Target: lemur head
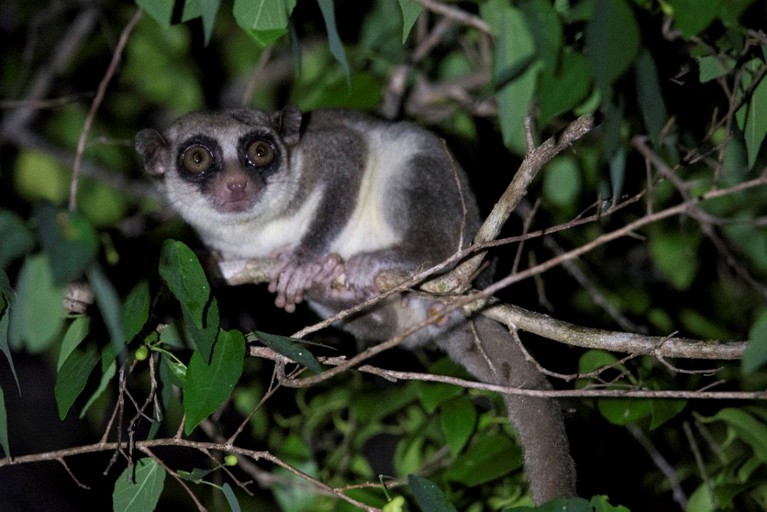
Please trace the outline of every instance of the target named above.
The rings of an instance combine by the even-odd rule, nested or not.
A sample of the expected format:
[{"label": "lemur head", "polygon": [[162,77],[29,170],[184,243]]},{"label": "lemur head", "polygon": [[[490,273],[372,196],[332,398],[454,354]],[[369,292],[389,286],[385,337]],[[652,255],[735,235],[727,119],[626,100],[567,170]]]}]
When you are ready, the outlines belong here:
[{"label": "lemur head", "polygon": [[299,142],[302,114],[296,107],[286,107],[281,111],[271,114],[255,110],[241,109],[216,112],[197,112],[186,115],[175,121],[163,135],[152,129],[144,129],[136,135],[135,146],[148,173],[159,179],[161,188],[173,206],[185,217],[192,215],[216,219],[224,223],[240,221],[244,217],[261,214],[264,210],[274,206],[272,202],[290,195],[289,191],[265,194],[266,189],[289,184],[296,181],[296,176],[291,176],[290,151]]}]

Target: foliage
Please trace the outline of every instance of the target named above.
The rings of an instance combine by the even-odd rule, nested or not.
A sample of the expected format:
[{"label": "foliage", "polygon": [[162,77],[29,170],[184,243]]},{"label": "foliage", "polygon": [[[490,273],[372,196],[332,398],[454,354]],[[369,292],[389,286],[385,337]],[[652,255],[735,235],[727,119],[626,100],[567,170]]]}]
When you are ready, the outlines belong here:
[{"label": "foliage", "polygon": [[[573,449],[580,473],[580,498],[547,504],[535,510],[761,510],[767,507],[767,410],[761,400],[718,402],[709,388],[736,393],[765,390],[767,351],[767,252],[765,167],[767,163],[767,38],[763,8],[757,1],[611,0],[352,1],[135,1],[147,14],[126,36],[124,54],[117,43],[136,6],[114,2],[37,5],[11,1],[4,5],[0,85],[0,345],[0,493],[20,509],[46,497],[118,510],[204,507],[219,510],[532,510],[522,474],[522,454],[496,394],[440,382],[384,382],[351,370],[307,388],[281,386],[287,377],[321,376],[339,356],[358,353],[356,344],[332,329],[301,340],[289,337],[312,318],[276,313],[265,289],[231,289],[214,281],[204,249],[178,220],[168,218],[132,151],[132,135],[145,126],[162,127],[183,111],[245,104],[272,109],[290,101],[305,110],[329,106],[375,110],[384,117],[414,119],[449,139],[487,211],[530,150],[582,115],[595,115],[600,126],[546,165],[502,235],[548,232],[493,249],[500,277],[545,261],[559,263],[499,294],[503,300],[585,326],[659,336],[679,334],[706,340],[749,340],[741,363],[657,358],[654,350],[620,354],[608,346],[586,349],[522,338],[567,397]],[[370,364],[464,379],[462,371],[435,353],[386,353]],[[65,465],[43,490],[36,475],[26,482],[16,466],[51,459]],[[646,223],[569,260],[561,256],[638,221]],[[75,495],[80,480],[94,483],[89,494]],[[118,68],[107,69],[114,54],[121,57]]]}]

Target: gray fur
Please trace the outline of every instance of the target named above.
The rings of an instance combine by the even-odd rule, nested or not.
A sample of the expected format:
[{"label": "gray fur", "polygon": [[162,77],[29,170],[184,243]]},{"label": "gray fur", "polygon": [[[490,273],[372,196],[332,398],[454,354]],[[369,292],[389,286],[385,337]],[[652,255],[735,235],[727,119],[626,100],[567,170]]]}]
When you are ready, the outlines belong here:
[{"label": "gray fur", "polygon": [[[277,262],[269,289],[276,293],[276,304],[290,311],[305,298],[321,315],[330,315],[378,292],[373,279],[383,270],[413,271],[439,263],[470,242],[479,226],[478,210],[463,173],[438,137],[410,123],[387,123],[359,113],[324,109],[303,116],[296,108],[288,107],[274,114],[246,109],[190,114],[176,121],[163,136],[150,129],[138,133],[136,147],[149,173],[160,178],[160,186],[173,207],[198,231],[202,239],[225,259],[274,257]],[[549,390],[548,382],[523,355],[503,326],[482,317],[467,319],[455,312],[446,322],[423,329],[405,342],[407,348],[433,341],[480,380],[485,382]],[[574,494],[575,474],[558,405],[552,400],[506,395],[505,400],[511,421],[520,435],[533,496],[536,503]],[[373,309],[345,323],[343,327],[362,340],[382,341],[425,319],[434,302],[408,295],[390,297]],[[202,177],[184,178],[179,153],[189,141],[208,140],[218,170]],[[242,158],[244,144],[255,134],[268,140],[276,154],[275,165],[261,169],[249,168]],[[346,278],[347,289],[330,286],[342,273]]]}]

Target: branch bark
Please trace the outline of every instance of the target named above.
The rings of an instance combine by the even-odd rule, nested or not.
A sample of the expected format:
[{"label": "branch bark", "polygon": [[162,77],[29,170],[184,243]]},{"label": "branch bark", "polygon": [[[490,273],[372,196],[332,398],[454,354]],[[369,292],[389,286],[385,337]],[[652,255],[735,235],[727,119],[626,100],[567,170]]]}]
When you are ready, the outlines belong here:
[{"label": "branch bark", "polygon": [[[448,384],[468,389],[475,389],[513,395],[544,398],[637,398],[694,399],[767,400],[767,391],[713,391],[709,389],[689,390],[655,390],[625,387],[624,389],[609,388],[596,388],[544,390],[496,385],[444,375],[416,372],[409,372],[386,369],[370,365],[364,365],[357,368],[360,372],[372,374],[393,382],[401,380],[410,380]],[[281,364],[294,363],[291,359],[267,347],[251,346],[249,354],[253,357],[258,357],[275,361]],[[339,358],[319,358],[322,363],[331,366],[347,365],[348,359],[341,357]],[[289,387],[304,387],[303,383],[307,379],[290,379]],[[575,374],[572,379],[584,377]],[[300,385],[292,385],[297,381]]]},{"label": "branch bark", "polygon": [[[320,480],[294,467],[267,451],[258,451],[220,443],[192,441],[178,437],[137,441],[133,448],[152,456],[151,448],[160,447],[176,447],[192,449],[205,453],[212,451],[221,451],[251,458],[256,461],[261,460],[266,460],[285,469],[291,473],[310,483],[318,490],[337,497],[368,512],[380,512],[380,508],[372,507],[344,494],[345,489],[331,487]],[[13,466],[44,461],[59,461],[69,457],[86,454],[120,450],[126,447],[124,443],[109,442],[111,443],[98,443],[36,454],[25,455],[0,459],[0,467]]]},{"label": "branch bark", "polygon": [[[543,167],[547,163],[593,129],[595,122],[593,116],[582,116],[571,123],[561,134],[550,138],[536,148],[531,149],[515,174],[511,182],[486,219],[475,237],[475,243],[490,242],[496,238],[511,214],[515,210],[526,193],[530,185]],[[466,280],[478,270],[484,258],[485,253],[479,253],[457,267],[448,277]]]}]

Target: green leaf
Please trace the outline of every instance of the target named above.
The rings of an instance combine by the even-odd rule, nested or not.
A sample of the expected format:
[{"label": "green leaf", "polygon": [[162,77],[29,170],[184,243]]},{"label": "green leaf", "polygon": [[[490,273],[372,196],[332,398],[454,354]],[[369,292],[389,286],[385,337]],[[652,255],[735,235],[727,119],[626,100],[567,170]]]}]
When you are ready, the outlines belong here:
[{"label": "green leaf", "polygon": [[43,247],[50,259],[54,279],[57,284],[63,284],[79,277],[82,273],[93,261],[97,253],[98,245],[95,231],[89,221],[81,213],[62,210],[57,208],[48,203],[41,203],[36,210],[36,217],[38,221]]},{"label": "green leaf", "polygon": [[47,254],[35,254],[27,257],[22,266],[17,280],[14,306],[10,311],[9,342],[11,347],[15,349],[25,348],[33,354],[40,353],[48,349],[55,340],[64,321],[64,311],[63,307],[64,287],[53,282],[53,277]]},{"label": "green leaf", "polygon": [[21,392],[20,384],[10,348],[9,337],[11,294],[12,292],[8,278],[4,271],[0,270],[0,350],[5,356],[19,392]]},{"label": "green leaf", "polygon": [[60,370],[62,365],[71,354],[80,344],[86,337],[90,330],[90,318],[86,316],[79,316],[73,320],[65,332],[59,353],[57,365],[57,370]]},{"label": "green leaf", "polygon": [[520,5],[529,32],[534,40],[536,58],[539,62],[540,75],[536,97],[538,115],[542,126],[547,125],[551,118],[573,108],[586,97],[590,88],[591,74],[587,61],[582,55],[571,52],[564,52],[562,22],[552,2],[545,0],[528,0]]},{"label": "green leaf", "polygon": [[535,44],[521,11],[510,6],[504,0],[492,0],[483,4],[480,9],[481,17],[490,24],[495,40],[495,48],[493,68],[493,80],[499,88],[496,94],[499,111],[499,118],[504,144],[511,150],[523,155],[526,151],[526,145],[524,131],[524,119],[528,112],[530,103],[533,98],[538,74],[537,66],[531,65],[535,57]]},{"label": "green leaf", "polygon": [[441,426],[448,446],[452,455],[457,456],[468,442],[475,429],[478,415],[473,403],[465,397],[460,397],[444,403],[440,408]]},{"label": "green leaf", "polygon": [[185,344],[181,333],[180,333],[178,321],[177,323],[168,324],[159,334],[159,340],[163,345],[167,345],[169,347],[182,349],[184,348],[188,348]]},{"label": "green leaf", "polygon": [[422,5],[416,0],[398,0],[403,19],[402,30],[402,43],[404,44],[407,40],[409,34],[417,19],[420,15],[423,9]]},{"label": "green leaf", "polygon": [[450,469],[445,472],[445,478],[471,487],[495,480],[514,470],[521,468],[523,464],[522,449],[513,443],[509,437],[502,435],[488,435],[480,438],[455,460]]},{"label": "green leaf", "polygon": [[7,274],[4,270],[0,269],[0,313],[5,312],[6,308],[10,305],[10,297],[12,293],[12,288]]},{"label": "green leaf", "polygon": [[185,430],[187,434],[191,433],[197,425],[222,405],[230,396],[242,372],[245,353],[245,339],[239,331],[226,331],[222,330],[214,347],[210,365],[206,364],[199,352],[195,352],[191,358],[186,373],[183,398],[183,404],[186,417]]},{"label": "green leaf", "polygon": [[557,208],[563,208],[571,206],[574,204],[581,190],[581,175],[579,166],[575,159],[569,155],[565,155],[554,158],[547,166],[543,178],[543,196]]},{"label": "green leaf", "polygon": [[350,390],[343,388],[336,388],[329,391],[316,395],[308,402],[307,407],[311,412],[304,417],[303,425],[306,431],[312,431],[323,428],[328,418],[332,417],[340,411],[351,410],[350,399],[352,395]]},{"label": "green leaf", "polygon": [[16,214],[7,210],[0,210],[0,239],[2,242],[0,245],[0,269],[5,268],[9,262],[29,252],[34,247],[34,239],[31,232],[20,217]]},{"label": "green leaf", "polygon": [[725,2],[720,2],[720,7],[718,13],[718,17],[724,26],[730,29],[735,29],[739,34],[743,26],[741,18],[742,14],[755,3],[755,0],[728,0]]},{"label": "green leaf", "polygon": [[413,381],[411,384],[396,389],[382,390],[368,393],[363,396],[353,395],[348,400],[348,406],[358,420],[364,424],[380,423],[382,419],[387,416],[403,409],[411,402],[415,401],[417,393],[415,384],[422,384]]},{"label": "green leaf", "polygon": [[586,99],[591,89],[592,83],[592,75],[588,61],[583,54],[565,51],[561,58],[560,66],[553,70],[546,70],[542,73],[540,78],[537,98],[539,102],[539,118],[542,126],[547,126],[551,119],[573,109]]},{"label": "green leaf", "polygon": [[733,429],[739,438],[751,446],[757,458],[767,464],[767,425],[756,417],[746,408],[724,408],[712,417],[705,419],[706,422],[721,421],[725,423]]},{"label": "green leaf", "polygon": [[311,110],[322,108],[339,108],[363,110],[370,110],[380,103],[382,82],[379,78],[368,72],[353,72],[350,77],[345,76],[338,66],[332,66],[330,56],[326,58],[320,58],[308,59],[299,79],[292,89],[291,98],[292,102],[301,104],[304,109]]},{"label": "green leaf", "polygon": [[686,407],[687,401],[682,399],[653,399],[651,402],[651,420],[650,429],[653,430],[657,428],[681,412]]},{"label": "green leaf", "polygon": [[[767,80],[762,76],[760,82],[756,85],[750,98],[736,113],[736,119],[743,133],[748,159],[749,168],[754,166],[764,141],[767,136],[767,116],[763,114],[767,108]],[[753,59],[743,67],[753,75],[763,65],[760,59]],[[751,83],[751,74],[743,82],[743,87],[749,87]]]},{"label": "green leaf", "polygon": [[414,495],[417,504],[423,512],[457,512],[455,507],[449,503],[444,494],[435,483],[427,479],[412,474],[408,476],[408,482]]},{"label": "green leaf", "polygon": [[412,436],[402,437],[397,444],[394,456],[394,467],[396,474],[408,474],[418,471],[423,467],[424,461],[427,458],[425,452],[426,437],[424,432],[417,432]]},{"label": "green leaf", "polygon": [[[749,263],[753,265],[762,272],[767,272],[767,231],[760,227],[753,214],[743,211],[730,224],[721,227],[723,232],[734,247],[748,259]],[[732,142],[729,146],[734,147],[739,146]],[[743,158],[741,168],[746,166]],[[741,258],[741,264],[745,263]]]},{"label": "green leaf", "polygon": [[16,160],[14,170],[14,187],[19,196],[32,202],[40,200],[50,201],[55,204],[59,204],[65,201],[68,195],[71,172],[50,155],[41,151],[29,150],[21,150]]},{"label": "green leaf", "polygon": [[724,55],[711,55],[701,57],[698,62],[699,74],[699,82],[704,83],[710,81],[725,75],[731,72],[737,63],[737,61],[731,57]]},{"label": "green leaf", "polygon": [[162,247],[159,266],[159,273],[181,305],[187,332],[195,343],[197,348],[206,361],[210,359],[212,347],[218,332],[219,319],[217,302],[212,298],[208,282],[204,272],[195,254],[182,242],[166,240]]},{"label": "green leaf", "polygon": [[423,382],[416,382],[415,386],[418,391],[418,399],[426,411],[431,414],[435,411],[439,405],[463,394],[463,389],[458,386],[443,383]]},{"label": "green leaf", "polygon": [[84,417],[88,410],[102,394],[109,385],[116,374],[116,368],[117,364],[110,351],[109,355],[105,354],[102,357],[102,364],[105,357],[110,357],[111,361],[102,375],[99,384],[86,403],[82,408],[79,415],[80,420]]},{"label": "green leaf", "polygon": [[187,366],[177,360],[167,356],[164,353],[162,359],[164,361],[169,371],[169,377],[173,379],[172,384],[182,387],[184,382],[185,382],[187,370]]},{"label": "green leaf", "polygon": [[[202,11],[201,0],[183,0],[183,8],[181,18],[181,22],[184,23],[191,20],[202,16],[203,15]],[[176,0],[177,3],[180,0]]]},{"label": "green leaf", "polygon": [[159,273],[172,293],[185,309],[189,312],[194,323],[200,329],[204,328],[205,310],[209,303],[210,289],[206,276],[194,252],[182,242],[167,239],[162,246],[159,264]]},{"label": "green leaf", "polygon": [[98,265],[94,265],[87,270],[88,281],[94,292],[95,300],[110,336],[110,340],[116,354],[121,354],[125,346],[121,306],[119,298],[113,286],[106,277]]},{"label": "green leaf", "polygon": [[650,238],[649,247],[653,263],[672,286],[678,290],[686,290],[692,283],[699,267],[697,255],[701,237],[697,234],[690,234],[668,231],[654,230]]},{"label": "green leaf", "polygon": [[238,25],[246,31],[257,44],[266,47],[288,33],[288,21],[291,13],[296,4],[296,0],[234,0],[233,14]]},{"label": "green leaf", "polygon": [[203,480],[206,476],[214,472],[216,469],[203,469],[195,468],[191,471],[186,471],[178,470],[178,476],[185,480],[190,481],[199,482]]},{"label": "green leaf", "polygon": [[[303,481],[286,469],[282,468],[277,468],[273,473],[277,480],[272,488],[272,492],[277,503],[275,509],[284,512],[300,512],[317,510],[317,494],[299,483]],[[320,473],[317,463],[312,460],[302,460],[292,463],[293,466],[304,473],[312,475],[319,475]]]},{"label": "green leaf", "polygon": [[235,494],[229,483],[225,482],[222,487],[222,490],[229,506],[232,512],[240,512],[241,509],[239,503]]},{"label": "green leaf", "polygon": [[136,461],[135,465],[127,467],[117,479],[113,493],[113,510],[123,512],[145,512],[155,510],[163,490],[166,473],[163,467],[154,460],[147,457]]},{"label": "green leaf", "polygon": [[186,309],[182,307],[183,313],[183,317],[184,331],[205,360],[209,361],[211,356],[213,347],[219,332],[219,311],[217,301],[212,299],[209,307],[205,310],[206,318],[203,329],[197,327]]},{"label": "green leaf", "polygon": [[[607,496],[592,496],[590,504],[595,512],[629,512],[629,509],[625,507],[620,505],[614,506],[610,504]],[[570,498],[567,503],[579,501],[579,498]],[[687,510],[693,510],[692,508]]]},{"label": "green leaf", "polygon": [[56,400],[60,419],[64,420],[69,410],[85,387],[89,378],[90,374],[99,361],[100,357],[96,348],[92,346],[85,350],[75,349],[64,362],[58,372],[54,389],[54,393]]},{"label": "green leaf", "polygon": [[[191,45],[189,31],[177,29],[159,30],[146,24],[140,23],[131,37],[126,50],[125,66],[122,70],[122,79],[127,87],[131,87],[137,96],[144,98],[148,102],[153,102],[161,104],[170,111],[183,112],[199,108],[203,101],[202,85],[199,80],[199,72],[187,57]],[[161,77],[161,79],[146,80],[146,76]]]},{"label": "green leaf", "polygon": [[4,453],[4,457],[10,457],[11,454],[8,436],[7,421],[7,416],[3,391],[0,387],[0,448],[2,448]]},{"label": "green leaf", "polygon": [[[584,353],[579,359],[578,369],[579,373],[590,373],[605,367],[613,366],[618,360],[612,353],[601,350],[591,349]],[[617,369],[623,369],[626,367],[620,364]]]},{"label": "green leaf", "polygon": [[382,512],[407,512],[405,497],[401,495],[391,497],[382,507]]},{"label": "green leaf", "polygon": [[709,26],[717,16],[722,0],[670,0],[670,4],[673,9],[674,26],[681,31],[687,39],[698,34]]},{"label": "green leaf", "polygon": [[176,0],[136,0],[136,4],[140,7],[158,23],[165,28],[171,27],[171,18]]},{"label": "green leaf", "polygon": [[561,20],[550,0],[527,0],[521,4],[520,8],[525,20],[525,24],[534,41],[536,57],[542,61],[544,71],[557,69],[559,61],[559,56],[562,50],[563,32]]},{"label": "green leaf", "polygon": [[[625,146],[618,146],[609,158],[610,180],[612,196],[615,200],[622,196],[626,173],[626,164],[627,152]],[[618,114],[613,109],[609,109],[612,113],[610,116]],[[616,117],[614,120],[620,124],[620,120]]]},{"label": "green leaf", "polygon": [[349,65],[346,58],[345,51],[337,30],[335,18],[335,9],[333,0],[317,0],[319,6],[324,20],[328,37],[328,43],[331,52],[343,69],[347,80],[347,84],[350,84],[350,72]]},{"label": "green leaf", "polygon": [[640,47],[640,33],[632,11],[628,4],[623,0],[595,0],[592,17],[586,32],[586,42],[587,54],[591,65],[595,83],[600,90],[606,92],[614,82],[622,76],[632,64]]},{"label": "green leaf", "polygon": [[316,373],[322,372],[323,368],[319,361],[315,357],[306,347],[305,341],[283,336],[270,334],[258,331],[255,331],[253,334],[257,341],[304,366]]},{"label": "green leaf", "polygon": [[652,414],[652,400],[620,398],[604,398],[597,401],[599,412],[611,423],[617,425],[625,425],[636,422],[649,416]]},{"label": "green leaf", "polygon": [[213,30],[215,24],[215,20],[220,6],[220,0],[199,0],[203,27],[205,44],[209,43]]},{"label": "green leaf", "polygon": [[747,375],[752,373],[762,366],[767,362],[767,310],[764,310],[752,326],[749,332],[749,343],[745,351],[741,360],[741,368],[743,373]]},{"label": "green leaf", "polygon": [[645,125],[649,132],[652,143],[658,148],[660,141],[660,133],[667,121],[668,115],[661,90],[655,63],[649,51],[642,50],[636,64],[636,75],[638,99]]},{"label": "green leaf", "polygon": [[142,279],[128,294],[122,303],[123,335],[123,340],[127,343],[140,333],[142,329],[148,320],[151,297],[148,282]]},{"label": "green leaf", "polygon": [[700,312],[691,308],[682,308],[678,315],[679,319],[687,332],[704,339],[719,340],[725,340],[732,339],[733,335],[730,331],[723,326],[722,320]]}]

